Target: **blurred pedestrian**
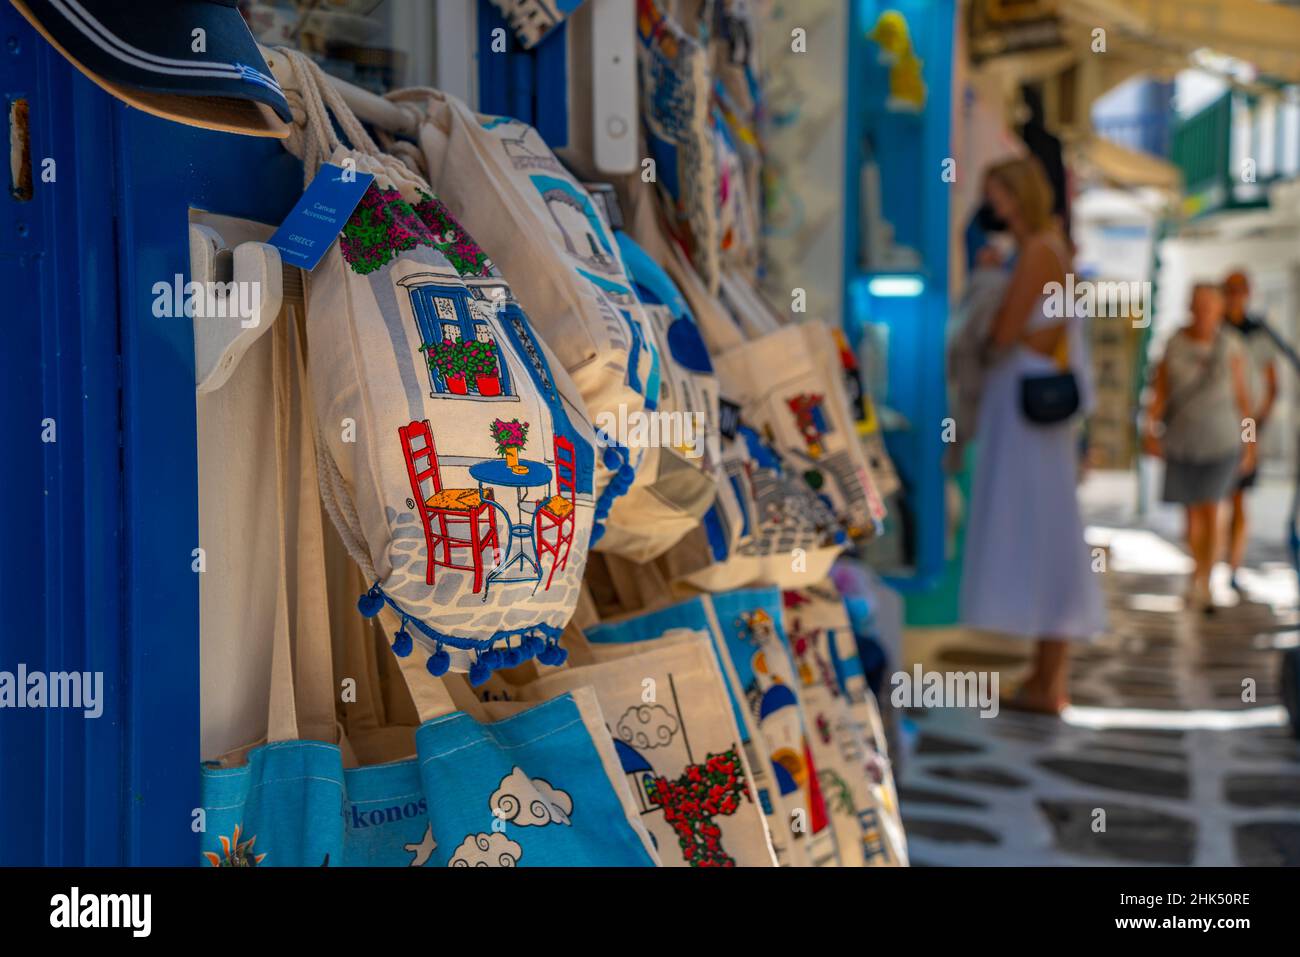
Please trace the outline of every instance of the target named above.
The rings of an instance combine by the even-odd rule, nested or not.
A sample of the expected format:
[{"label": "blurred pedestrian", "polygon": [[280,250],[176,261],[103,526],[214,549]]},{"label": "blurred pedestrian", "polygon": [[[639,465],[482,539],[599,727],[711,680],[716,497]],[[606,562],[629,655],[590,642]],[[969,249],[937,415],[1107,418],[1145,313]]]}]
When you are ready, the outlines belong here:
[{"label": "blurred pedestrian", "polygon": [[[1275,344],[1262,317],[1248,312],[1250,289],[1248,278],[1243,271],[1234,271],[1224,280],[1223,289],[1225,301],[1225,328],[1239,335],[1243,350],[1250,409],[1246,415],[1254,422],[1254,450],[1262,439],[1262,432],[1275,404],[1278,392]],[[1231,584],[1236,591],[1241,592],[1238,571],[1244,559],[1248,530],[1244,491],[1253,487],[1257,481],[1258,453],[1253,451],[1250,467],[1241,473],[1231,494],[1231,507],[1228,528],[1227,555],[1231,571]]]},{"label": "blurred pedestrian", "polygon": [[985,177],[986,198],[1015,240],[1015,265],[989,326],[986,348],[996,359],[988,365],[981,391],[976,431],[978,445],[964,555],[961,603],[963,620],[969,626],[1036,641],[1033,671],[1005,706],[1057,715],[1069,704],[1068,671],[1069,642],[1091,640],[1105,629],[1104,601],[1086,549],[1076,490],[1078,455],[1075,414],[1049,424],[1030,420],[1025,404],[1026,381],[1073,374],[1083,408],[1090,394],[1081,318],[1048,304],[1063,288],[1071,265],[1067,242],[1053,216],[1053,193],[1037,160],[1020,157],[991,166]]},{"label": "blurred pedestrian", "polygon": [[1189,323],[1171,336],[1154,374],[1154,386],[1146,417],[1143,451],[1166,459],[1162,500],[1186,507],[1186,541],[1195,565],[1187,593],[1188,605],[1210,614],[1214,609],[1209,586],[1211,571],[1220,549],[1219,504],[1229,497],[1243,471],[1253,466],[1254,443],[1243,443],[1241,419],[1250,411],[1242,346],[1238,335],[1223,328],[1224,298],[1218,285],[1198,282],[1192,289]]}]

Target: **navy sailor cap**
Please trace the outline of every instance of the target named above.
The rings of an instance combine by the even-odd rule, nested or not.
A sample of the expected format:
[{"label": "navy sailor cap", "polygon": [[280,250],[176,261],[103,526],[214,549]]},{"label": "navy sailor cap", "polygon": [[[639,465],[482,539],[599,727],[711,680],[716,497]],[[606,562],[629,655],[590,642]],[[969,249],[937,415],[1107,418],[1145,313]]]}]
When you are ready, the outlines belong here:
[{"label": "navy sailor cap", "polygon": [[69,59],[103,85],[117,85],[145,93],[240,100],[264,104],[287,123],[293,121],[290,108],[237,7],[237,0],[25,0],[12,1]]}]

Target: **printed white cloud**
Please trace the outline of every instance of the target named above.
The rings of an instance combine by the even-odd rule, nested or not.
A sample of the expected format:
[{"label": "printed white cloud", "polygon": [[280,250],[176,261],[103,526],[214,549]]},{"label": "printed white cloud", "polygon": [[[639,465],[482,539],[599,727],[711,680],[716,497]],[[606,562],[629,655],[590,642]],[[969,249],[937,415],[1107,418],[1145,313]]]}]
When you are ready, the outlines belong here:
[{"label": "printed white cloud", "polygon": [[502,833],[493,832],[467,836],[448,862],[448,867],[515,867],[522,854],[521,846]]},{"label": "printed white cloud", "polygon": [[519,826],[544,826],[551,823],[569,825],[573,807],[572,799],[566,792],[552,787],[548,782],[540,778],[529,778],[521,768],[516,767],[500,783],[497,790],[489,799],[489,808],[496,817]]},{"label": "printed white cloud", "polygon": [[651,749],[669,744],[678,730],[679,723],[676,717],[663,706],[643,704],[629,708],[620,718],[617,724],[617,732],[620,739],[625,743],[637,749]]}]

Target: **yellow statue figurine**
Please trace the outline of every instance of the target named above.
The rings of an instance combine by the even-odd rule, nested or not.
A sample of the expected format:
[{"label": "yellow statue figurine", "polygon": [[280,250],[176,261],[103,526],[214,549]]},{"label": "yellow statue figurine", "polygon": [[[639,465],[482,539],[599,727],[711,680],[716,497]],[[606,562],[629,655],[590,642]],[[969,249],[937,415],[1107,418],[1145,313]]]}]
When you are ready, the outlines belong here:
[{"label": "yellow statue figurine", "polygon": [[907,25],[901,13],[895,10],[887,10],[882,12],[875,25],[867,36],[881,48],[880,61],[890,65],[889,80],[890,91],[887,106],[891,109],[903,111],[919,111],[924,108],[927,90],[922,75],[922,61],[915,55]]}]

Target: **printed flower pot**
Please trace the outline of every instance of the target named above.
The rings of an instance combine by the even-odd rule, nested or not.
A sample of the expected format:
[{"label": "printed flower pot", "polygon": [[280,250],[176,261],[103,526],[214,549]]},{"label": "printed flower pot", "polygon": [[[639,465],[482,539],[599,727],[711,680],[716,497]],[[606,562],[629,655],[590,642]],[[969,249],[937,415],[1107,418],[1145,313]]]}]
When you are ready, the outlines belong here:
[{"label": "printed flower pot", "polygon": [[507,465],[511,471],[517,474],[525,474],[528,470],[527,466],[521,466],[519,462],[519,448],[509,447],[505,449],[505,460]]},{"label": "printed flower pot", "polygon": [[449,376],[446,380],[449,392],[456,395],[468,395],[468,389],[465,375]]},{"label": "printed flower pot", "polygon": [[475,378],[476,387],[480,396],[497,396],[501,395],[501,386],[499,377],[495,375],[477,375]]}]

